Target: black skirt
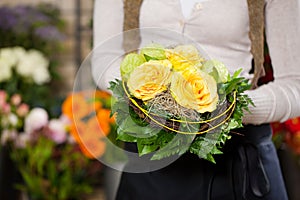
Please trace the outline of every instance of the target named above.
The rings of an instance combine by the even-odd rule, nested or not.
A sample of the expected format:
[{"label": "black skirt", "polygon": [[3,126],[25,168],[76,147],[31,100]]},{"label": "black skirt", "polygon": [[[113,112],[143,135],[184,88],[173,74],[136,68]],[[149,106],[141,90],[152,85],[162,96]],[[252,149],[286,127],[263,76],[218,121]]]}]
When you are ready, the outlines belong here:
[{"label": "black skirt", "polygon": [[133,173],[123,172],[121,178],[117,194],[116,200],[171,200],[175,199],[188,200],[257,200],[288,200],[276,151],[271,139],[271,130],[269,125],[262,125],[260,126],[248,126],[238,131],[242,135],[234,135],[232,139],[228,141],[224,148],[224,154],[217,156],[216,159],[217,165],[202,159],[193,154],[187,153],[169,165],[161,169],[145,173]]}]

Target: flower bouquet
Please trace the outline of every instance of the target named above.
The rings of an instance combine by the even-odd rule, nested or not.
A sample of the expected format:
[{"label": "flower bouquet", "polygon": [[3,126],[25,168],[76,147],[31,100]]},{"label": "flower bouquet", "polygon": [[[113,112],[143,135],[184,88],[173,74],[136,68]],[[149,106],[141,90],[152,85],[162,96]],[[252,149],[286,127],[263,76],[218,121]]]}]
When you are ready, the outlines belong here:
[{"label": "flower bouquet", "polygon": [[121,80],[112,81],[110,87],[116,100],[112,107],[112,113],[116,113],[117,133],[117,139],[127,142],[135,142],[140,156],[150,154],[152,160],[158,160],[175,155],[179,156],[185,153],[190,152],[210,161],[215,162],[213,155],[222,153],[222,147],[231,136],[231,130],[242,127],[242,116],[252,102],[250,98],[242,92],[249,89],[250,85],[246,79],[239,76],[241,70],[237,71],[231,76],[224,64],[219,61],[205,58],[194,45],[180,45],[170,48],[157,44],[152,44],[143,48],[137,53],[130,53],[125,56],[120,66]]}]

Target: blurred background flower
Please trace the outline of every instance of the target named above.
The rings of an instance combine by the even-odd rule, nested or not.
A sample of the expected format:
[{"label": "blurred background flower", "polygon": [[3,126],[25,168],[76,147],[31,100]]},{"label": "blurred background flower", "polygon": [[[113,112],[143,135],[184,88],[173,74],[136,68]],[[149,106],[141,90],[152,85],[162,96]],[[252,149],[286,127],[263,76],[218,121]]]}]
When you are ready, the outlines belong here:
[{"label": "blurred background flower", "polygon": [[0,16],[1,20],[0,27],[0,89],[4,89],[10,94],[18,92],[22,95],[25,102],[32,106],[37,106],[44,107],[49,113],[52,116],[56,114],[54,110],[60,104],[58,97],[50,99],[43,97],[53,95],[52,87],[55,87],[55,81],[59,80],[60,76],[57,70],[59,63],[59,55],[63,50],[63,42],[66,37],[64,31],[65,22],[61,18],[59,9],[50,4],[43,3],[36,6],[23,5],[11,6],[4,6],[0,7]]},{"label": "blurred background flower", "polygon": [[[83,22],[76,17],[77,1],[65,3],[58,1],[18,1],[1,1],[0,6],[0,135],[1,142],[0,149],[0,199],[20,199],[19,194],[27,194],[32,199],[84,199],[88,198],[86,194],[99,190],[102,186],[103,166],[96,158],[103,155],[107,150],[103,137],[110,137],[114,129],[114,119],[110,117],[110,95],[101,91],[91,92],[81,91],[86,94],[77,105],[82,107],[75,108],[73,104],[70,108],[68,116],[62,108],[72,104],[64,103],[63,100],[72,99],[73,93],[66,98],[67,93],[73,86],[74,75],[84,56],[83,53],[89,53],[91,46],[91,14],[92,2],[84,1],[84,9],[89,6],[87,11],[81,13]],[[78,34],[84,33],[85,42],[81,41]],[[81,125],[74,125],[76,120]],[[102,197],[97,194],[97,199]],[[86,22],[87,27],[83,27]]]},{"label": "blurred background flower", "polygon": [[1,38],[0,47],[15,46],[22,46],[26,49],[34,48],[51,55],[57,51],[60,43],[65,37],[63,30],[64,23],[61,19],[59,9],[50,4],[40,4],[37,6],[21,5],[13,6],[15,7],[4,6],[0,8],[0,18],[2,19],[0,25],[0,33]]},{"label": "blurred background flower", "polygon": [[62,105],[62,113],[70,120],[69,129],[71,134],[79,145],[83,153],[89,158],[96,159],[100,157],[104,154],[106,145],[103,139],[113,132],[115,126],[115,122],[114,117],[110,117],[110,110],[111,102],[112,98],[110,94],[104,91],[97,90],[93,91],[84,91],[76,92],[69,94],[65,100]]},{"label": "blurred background flower", "polygon": [[10,96],[6,91],[2,90],[0,90],[0,132],[1,144],[3,145],[8,142],[17,138],[18,133],[23,130],[23,128],[25,117],[29,111],[29,106],[26,104],[22,102],[22,97],[18,94],[14,94]]},{"label": "blurred background flower", "polygon": [[299,168],[300,166],[300,117],[296,117],[298,118],[293,118],[281,123],[277,122],[276,123],[272,123],[273,135],[273,140],[276,146],[279,148],[284,144],[285,145],[292,151],[295,156],[299,157]]},{"label": "blurred background flower", "polygon": [[[92,192],[95,185],[101,183],[102,164],[96,158],[100,157],[105,152],[105,142],[100,140],[110,133],[114,124],[114,119],[110,117],[109,105],[110,101],[110,95],[105,92],[97,91],[95,93],[87,92],[78,93],[69,95],[62,106],[62,115],[57,118],[51,118],[44,108],[38,107],[28,108],[22,111],[24,104],[22,102],[21,95],[14,95],[10,97],[5,91],[0,91],[0,100],[2,107],[10,107],[6,109],[0,109],[1,133],[1,139],[2,145],[10,148],[10,155],[21,177],[21,181],[16,183],[18,190],[23,191],[32,199],[58,199],[62,200],[67,199],[81,199],[86,195]],[[85,108],[89,107],[89,109],[82,111],[80,116],[75,114],[70,107],[73,97],[77,98],[80,96],[84,97],[84,101],[79,103]],[[70,129],[79,119],[84,126],[84,129]]]}]

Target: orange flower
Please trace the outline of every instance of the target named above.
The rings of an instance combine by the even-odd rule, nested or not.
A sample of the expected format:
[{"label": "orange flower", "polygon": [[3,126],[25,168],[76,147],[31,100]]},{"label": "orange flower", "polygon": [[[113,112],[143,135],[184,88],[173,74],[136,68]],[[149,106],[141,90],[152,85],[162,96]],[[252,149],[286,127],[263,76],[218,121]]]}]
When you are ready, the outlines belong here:
[{"label": "orange flower", "polygon": [[102,107],[102,101],[106,105],[105,101],[109,101],[111,96],[110,94],[104,91],[97,90],[95,91],[84,91],[76,93],[71,94],[67,97],[62,106],[62,111],[66,116],[70,118],[72,122],[69,128],[70,130],[70,134],[74,137],[76,142],[78,143],[83,154],[89,158],[96,158],[101,156],[105,151],[105,142],[101,139],[109,134],[111,130],[111,124],[116,122],[115,121],[114,117],[110,118],[110,110]]},{"label": "orange flower", "polygon": [[110,133],[111,129],[111,124],[115,122],[113,117],[110,117],[110,110],[106,109],[104,109],[100,110],[97,114],[97,119],[100,125],[100,127],[102,131],[106,136]]},{"label": "orange flower", "polygon": [[105,99],[109,99],[111,96],[108,92],[99,90],[96,90],[95,93],[95,97],[98,98]]},{"label": "orange flower", "polygon": [[99,115],[104,117],[101,118],[106,119],[101,122],[99,121],[98,116],[98,115],[90,118],[89,120],[85,122],[81,121],[81,122],[76,124],[77,128],[75,132],[73,132],[73,136],[75,135],[76,140],[85,156],[92,159],[99,157],[105,152],[105,142],[100,139],[106,136],[110,133],[110,125],[107,120],[109,119],[109,110],[105,110],[104,112],[101,112],[102,110],[98,113],[102,113]]},{"label": "orange flower", "polygon": [[87,124],[80,121],[79,121],[76,123],[71,124],[70,129],[70,133],[74,138],[77,143],[80,143],[81,141],[81,137],[86,133],[87,125]]},{"label": "orange flower", "polygon": [[[104,153],[105,149],[105,142],[104,142],[100,139],[106,136],[106,134],[103,130],[103,129],[100,125],[96,117],[94,117],[88,120],[85,132],[83,135],[80,135],[81,142],[81,146],[84,146],[86,151],[84,151],[85,155],[89,157],[89,159],[91,155],[97,157],[101,156]],[[89,151],[90,155],[88,153]]]},{"label": "orange flower", "polygon": [[71,125],[70,130],[70,132],[75,139],[75,140],[79,145],[81,150],[86,157],[93,159],[99,157],[104,153],[105,149],[105,144],[106,143],[101,140],[105,135],[103,133],[96,117],[94,117],[85,122],[81,121]]},{"label": "orange flower", "polygon": [[[103,130],[103,126],[102,128],[101,126],[97,118],[98,117],[92,117],[94,118],[90,118],[87,123],[87,127],[86,132],[88,132],[88,135],[97,135],[97,137],[103,137],[107,135]],[[109,130],[107,131],[110,131],[110,127]],[[109,127],[109,124],[108,125]]]},{"label": "orange flower", "polygon": [[79,144],[80,148],[84,155],[91,159],[95,159],[100,157],[104,154],[105,150],[106,144],[105,142],[99,139],[96,139],[92,137],[90,138],[84,138],[84,140],[83,142]]},{"label": "orange flower", "polygon": [[101,102],[99,101],[94,101],[91,99],[95,99],[95,93],[90,91],[86,92],[87,91],[82,91],[84,92],[73,93],[69,95],[63,103],[62,106],[62,112],[71,119],[80,119],[87,116],[87,115],[101,107]]}]

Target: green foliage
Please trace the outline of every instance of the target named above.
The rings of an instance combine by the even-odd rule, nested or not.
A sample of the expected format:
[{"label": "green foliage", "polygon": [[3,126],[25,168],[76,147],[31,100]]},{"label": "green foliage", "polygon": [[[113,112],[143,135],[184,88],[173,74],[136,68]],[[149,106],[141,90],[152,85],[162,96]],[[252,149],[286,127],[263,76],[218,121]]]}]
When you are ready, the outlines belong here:
[{"label": "green foliage", "polygon": [[47,138],[41,137],[36,143],[35,145],[31,145],[21,149],[14,149],[11,153],[11,158],[16,164],[25,184],[17,184],[17,188],[26,192],[29,194],[31,199],[36,200],[53,200],[82,199],[84,195],[92,192],[92,185],[95,181],[89,174],[89,169],[93,161],[88,159],[73,145],[69,144],[70,145],[65,144],[57,147],[55,143]]}]

